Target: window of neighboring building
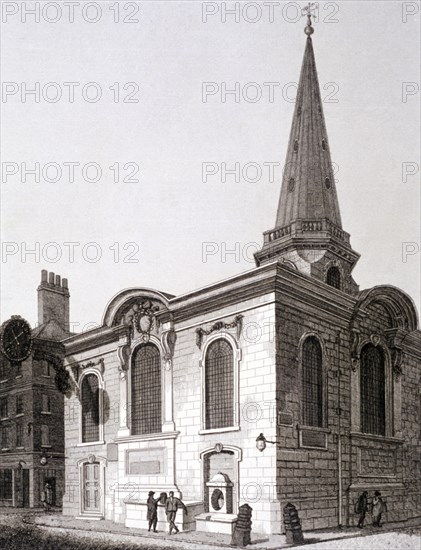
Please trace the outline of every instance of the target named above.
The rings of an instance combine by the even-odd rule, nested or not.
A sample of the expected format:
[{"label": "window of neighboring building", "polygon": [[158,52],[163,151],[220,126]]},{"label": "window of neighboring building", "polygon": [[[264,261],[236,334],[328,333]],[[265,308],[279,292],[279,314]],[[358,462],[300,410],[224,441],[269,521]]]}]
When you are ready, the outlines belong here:
[{"label": "window of neighboring building", "polygon": [[45,360],[43,360],[41,361],[42,371],[42,376],[47,377],[51,377],[52,368],[51,363]]},{"label": "window of neighboring building", "polygon": [[12,500],[12,469],[0,469],[0,500]]},{"label": "window of neighboring building", "polygon": [[50,431],[48,426],[46,425],[41,425],[41,446],[44,447],[49,447],[50,445]]},{"label": "window of neighboring building", "polygon": [[15,377],[21,377],[22,375],[22,363],[16,363],[13,367],[15,370]]},{"label": "window of neighboring building", "polygon": [[23,414],[23,396],[22,394],[18,394],[17,396],[16,394],[16,415]]},{"label": "window of neighboring building", "polygon": [[341,289],[341,276],[339,268],[335,266],[331,266],[328,270],[327,272],[326,279],[326,283],[331,286],[337,289]]},{"label": "window of neighboring building", "polygon": [[51,400],[49,395],[45,394],[43,394],[42,397],[42,412],[47,413],[51,413]]},{"label": "window of neighboring building", "polygon": [[150,343],[139,346],[133,355],[131,373],[131,431],[132,435],[138,435],[152,433],[157,433],[162,431],[162,408],[161,385],[161,359],[159,349],[153,344]]},{"label": "window of neighboring building", "polygon": [[379,435],[385,435],[385,364],[383,351],[379,347],[369,344],[364,346],[361,352],[360,365],[360,392],[361,432]]},{"label": "window of neighboring building", "polygon": [[232,346],[226,339],[221,338],[210,343],[206,351],[205,364],[205,429],[215,429],[228,427],[232,427],[234,423],[234,354]]},{"label": "window of neighboring building", "polygon": [[21,424],[17,424],[16,427],[16,447],[19,448],[23,447],[23,425]]},{"label": "window of neighboring building", "polygon": [[7,397],[2,397],[4,398],[0,398],[0,418],[3,419],[8,417],[8,401]]},{"label": "window of neighboring building", "polygon": [[302,423],[307,426],[323,427],[324,420],[323,417],[323,358],[322,349],[319,341],[315,336],[310,336],[305,339],[302,348]]},{"label": "window of neighboring building", "polygon": [[100,395],[99,380],[97,375],[93,373],[85,375],[82,382],[81,393],[82,419],[82,442],[86,443],[98,441],[100,437]]},{"label": "window of neighboring building", "polygon": [[6,380],[7,378],[7,361],[5,357],[0,353],[0,381]]},{"label": "window of neighboring building", "polygon": [[4,450],[9,449],[10,445],[9,432],[9,427],[7,426],[3,426],[1,432],[1,446],[2,450]]}]

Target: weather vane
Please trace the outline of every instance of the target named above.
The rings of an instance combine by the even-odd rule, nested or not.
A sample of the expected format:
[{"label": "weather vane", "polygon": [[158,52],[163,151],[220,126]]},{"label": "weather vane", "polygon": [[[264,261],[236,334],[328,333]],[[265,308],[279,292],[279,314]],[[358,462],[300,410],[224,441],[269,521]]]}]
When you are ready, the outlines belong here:
[{"label": "weather vane", "polygon": [[314,33],[314,29],[312,26],[312,22],[311,17],[315,17],[316,16],[315,12],[317,9],[317,4],[313,2],[309,2],[307,6],[305,6],[302,10],[302,14],[307,16],[307,25],[304,30],[305,33],[309,36]]}]

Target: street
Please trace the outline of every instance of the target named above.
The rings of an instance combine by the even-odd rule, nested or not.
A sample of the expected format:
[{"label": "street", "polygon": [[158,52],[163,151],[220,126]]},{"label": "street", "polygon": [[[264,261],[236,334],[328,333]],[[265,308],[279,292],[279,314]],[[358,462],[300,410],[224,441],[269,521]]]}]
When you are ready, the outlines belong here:
[{"label": "street", "polygon": [[[30,523],[36,515],[8,513],[0,513],[0,550],[136,550],[140,549],[149,550],[160,550],[164,548],[171,550],[210,550],[230,546],[208,543],[210,542],[194,543],[176,539],[178,536],[149,539],[146,532],[143,536],[132,536],[124,534],[41,526]],[[362,536],[354,536],[344,531],[342,537],[340,533],[315,532],[305,535],[307,544],[293,547],[299,550],[308,549],[317,550],[421,550],[421,527],[404,529],[393,532],[381,532],[375,533],[371,531],[361,532]],[[275,550],[288,547],[280,540],[284,537],[277,536],[271,537],[269,541],[253,544],[250,548]]]}]

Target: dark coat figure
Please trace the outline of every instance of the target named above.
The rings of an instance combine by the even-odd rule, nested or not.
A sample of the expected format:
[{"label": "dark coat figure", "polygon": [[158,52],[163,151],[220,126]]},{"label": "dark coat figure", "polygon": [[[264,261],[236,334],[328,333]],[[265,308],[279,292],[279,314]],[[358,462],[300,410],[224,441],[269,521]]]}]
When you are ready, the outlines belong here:
[{"label": "dark coat figure", "polygon": [[41,500],[43,504],[44,510],[48,512],[50,509],[52,505],[52,497],[53,497],[51,485],[49,483],[45,483],[44,489],[41,493]]},{"label": "dark coat figure", "polygon": [[375,527],[381,527],[381,519],[383,512],[387,512],[387,507],[385,502],[383,500],[379,491],[375,491],[373,499],[372,507],[373,525]]},{"label": "dark coat figure", "polygon": [[166,511],[167,519],[169,523],[169,533],[171,536],[173,529],[177,535],[178,532],[179,534],[179,530],[175,524],[176,513],[179,508],[182,508],[187,515],[187,509],[184,503],[179,499],[175,497],[173,492],[171,491],[165,505]]},{"label": "dark coat figure", "polygon": [[157,512],[158,503],[160,500],[160,498],[154,499],[153,495],[156,494],[151,490],[148,494],[147,505],[147,519],[149,523],[148,530],[150,532],[152,526],[154,532],[157,532],[156,528],[158,519]]},{"label": "dark coat figure", "polygon": [[364,491],[359,497],[355,507],[355,511],[359,514],[358,528],[363,528],[364,526],[364,522],[366,514],[368,510],[368,492]]}]

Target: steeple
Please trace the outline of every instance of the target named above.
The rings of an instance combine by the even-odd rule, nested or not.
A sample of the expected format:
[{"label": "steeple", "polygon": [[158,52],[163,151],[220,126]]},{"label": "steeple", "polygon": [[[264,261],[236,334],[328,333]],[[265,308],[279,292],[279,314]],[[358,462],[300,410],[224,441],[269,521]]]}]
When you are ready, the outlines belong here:
[{"label": "steeple", "polygon": [[314,31],[311,20],[312,4],[305,8],[307,19],[307,25],[304,30],[307,36],[284,170],[281,191],[274,229],[264,233],[264,246],[255,256],[257,265],[280,259],[301,271],[327,282],[329,269],[335,266],[335,270],[330,270],[330,280],[334,271],[336,274],[334,286],[348,292],[354,292],[357,288],[350,275],[351,270],[360,256],[350,247],[349,234],[343,231],[322,104],[311,35]]}]

